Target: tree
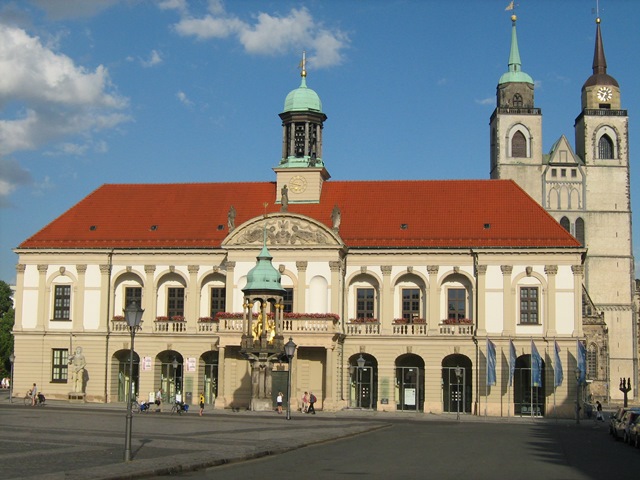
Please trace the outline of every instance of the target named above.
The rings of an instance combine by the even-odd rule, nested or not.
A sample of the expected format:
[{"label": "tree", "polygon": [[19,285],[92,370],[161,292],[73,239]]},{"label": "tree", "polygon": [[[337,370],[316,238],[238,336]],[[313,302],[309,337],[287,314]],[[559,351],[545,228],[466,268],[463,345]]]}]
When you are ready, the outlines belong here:
[{"label": "tree", "polygon": [[9,285],[5,281],[0,281],[0,379],[10,375],[11,364],[9,360],[9,357],[13,351],[14,345],[12,331],[15,319],[15,315],[13,306],[12,291]]}]

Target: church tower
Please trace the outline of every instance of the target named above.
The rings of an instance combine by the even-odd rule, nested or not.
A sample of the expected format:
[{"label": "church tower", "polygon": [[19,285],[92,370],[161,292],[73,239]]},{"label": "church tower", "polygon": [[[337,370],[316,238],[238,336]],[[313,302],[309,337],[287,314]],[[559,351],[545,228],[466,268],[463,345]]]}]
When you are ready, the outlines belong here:
[{"label": "church tower", "polygon": [[306,59],[303,52],[301,78],[301,83],[299,87],[288,94],[285,100],[283,112],[279,115],[282,121],[283,130],[282,145],[282,157],[279,165],[273,169],[277,175],[277,202],[283,202],[282,196],[286,193],[285,203],[319,203],[322,185],[330,176],[324,166],[322,155],[322,140],[323,124],[327,117],[322,111],[322,104],[318,95],[315,91],[307,87],[306,80]]},{"label": "church tower", "polygon": [[633,306],[634,276],[634,263],[632,243],[629,155],[628,144],[628,120],[627,111],[622,109],[620,89],[617,81],[608,74],[601,32],[600,19],[597,17],[593,72],[581,89],[581,112],[575,120],[575,134],[576,154],[584,163],[585,182],[584,217],[583,231],[585,244],[588,250],[585,266],[585,285],[597,309],[603,312],[610,339],[609,363],[610,393],[613,398],[623,398],[617,387],[619,378],[637,378],[637,331]]},{"label": "church tower", "polygon": [[521,61],[518,46],[516,28],[517,15],[511,15],[512,24],[511,45],[507,72],[502,75],[497,86],[497,106],[490,119],[490,162],[490,175],[492,179],[513,179],[532,197],[542,204],[541,176],[543,167],[542,144],[542,117],[540,108],[535,108],[534,99],[534,84],[532,78],[521,69]]}]

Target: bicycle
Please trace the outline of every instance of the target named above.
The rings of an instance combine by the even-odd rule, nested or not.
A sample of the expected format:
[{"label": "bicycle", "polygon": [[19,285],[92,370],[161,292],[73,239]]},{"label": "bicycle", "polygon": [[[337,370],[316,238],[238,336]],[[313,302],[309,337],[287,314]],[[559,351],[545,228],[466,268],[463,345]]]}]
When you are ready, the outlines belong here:
[{"label": "bicycle", "polygon": [[[35,406],[44,406],[46,401],[45,397],[42,393],[38,393],[37,396],[35,403]],[[33,405],[33,400],[30,391],[25,395],[24,400],[24,404],[25,406],[29,406]]]},{"label": "bicycle", "polygon": [[132,413],[146,413],[150,411],[150,403],[148,402],[142,402],[140,403],[137,399],[132,401],[132,407],[131,405]]},{"label": "bicycle", "polygon": [[189,405],[182,402],[175,402],[172,407],[171,411],[171,415],[176,413],[180,415],[183,413],[187,413],[189,408]]}]

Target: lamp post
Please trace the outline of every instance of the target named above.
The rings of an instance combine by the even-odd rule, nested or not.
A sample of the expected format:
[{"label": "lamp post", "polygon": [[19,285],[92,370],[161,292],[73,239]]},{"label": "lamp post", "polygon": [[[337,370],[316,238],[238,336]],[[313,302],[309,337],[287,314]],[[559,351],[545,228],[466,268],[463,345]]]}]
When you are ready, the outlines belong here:
[{"label": "lamp post", "polygon": [[11,364],[11,373],[10,377],[9,394],[10,403],[12,403],[13,385],[13,378],[14,368],[15,356],[12,352],[9,357],[9,360]]},{"label": "lamp post", "polygon": [[144,310],[139,307],[136,302],[131,302],[124,310],[125,318],[130,331],[131,337],[129,367],[129,388],[127,406],[125,442],[124,459],[125,463],[131,460],[131,445],[132,423],[132,405],[134,389],[133,378],[133,367],[134,345],[135,332],[139,328]]},{"label": "lamp post", "polygon": [[290,410],[291,412],[291,388],[292,366],[292,360],[295,354],[296,346],[291,337],[290,337],[289,341],[284,345],[285,353],[288,359],[288,381],[287,398],[288,396],[287,405],[287,412],[286,419],[289,420],[291,419]]},{"label": "lamp post", "polygon": [[576,386],[576,424],[580,424],[580,405],[579,400],[580,386],[580,382],[581,372],[579,368],[575,368]]},{"label": "lamp post", "polygon": [[178,396],[177,398],[178,393],[177,384],[177,369],[179,364],[178,363],[177,359],[174,357],[172,364],[174,376],[174,402],[177,403],[178,401]]},{"label": "lamp post", "polygon": [[460,398],[461,400],[460,388],[462,373],[462,368],[456,365],[455,370],[455,374],[457,379],[456,394],[457,416],[457,421],[461,420],[460,419]]}]

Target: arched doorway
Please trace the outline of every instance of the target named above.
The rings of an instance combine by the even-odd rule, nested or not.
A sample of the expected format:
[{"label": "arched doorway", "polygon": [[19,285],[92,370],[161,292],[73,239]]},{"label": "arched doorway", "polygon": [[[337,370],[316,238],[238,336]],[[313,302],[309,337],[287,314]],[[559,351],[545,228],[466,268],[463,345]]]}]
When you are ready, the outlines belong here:
[{"label": "arched doorway", "polygon": [[352,356],[349,360],[350,381],[349,398],[349,408],[375,409],[377,406],[377,379],[378,375],[377,368],[377,360],[372,356],[364,353]]},{"label": "arched doorway", "polygon": [[206,404],[213,405],[217,396],[218,374],[218,366],[219,352],[215,351],[207,351],[200,357],[204,368],[203,383],[203,390]]},{"label": "arched doorway", "polygon": [[395,399],[398,411],[422,411],[424,402],[424,388],[425,380],[424,375],[425,371],[424,366],[424,360],[417,355],[411,354],[406,354],[396,358],[395,395]]},{"label": "arched doorway", "polygon": [[442,378],[441,380],[443,388],[443,411],[449,413],[471,413],[472,403],[472,378],[473,374],[471,361],[467,356],[459,354],[453,354],[444,358],[442,362]]},{"label": "arched doorway", "polygon": [[514,408],[514,414],[522,416],[544,416],[545,412],[544,383],[545,376],[544,367],[544,360],[541,361],[541,377],[542,385],[536,387],[532,386],[531,377],[531,355],[527,354],[517,358],[515,367],[513,388]]},{"label": "arched doorway", "polygon": [[182,398],[183,368],[183,359],[182,355],[175,351],[171,350],[166,350],[158,354],[156,358],[156,374],[160,379],[160,387],[163,391],[162,398],[163,402],[174,403],[178,398],[185,402],[186,398]]},{"label": "arched doorway", "polygon": [[139,367],[140,359],[137,353],[133,351],[133,381],[130,377],[130,368],[129,363],[131,350],[120,350],[115,352],[112,358],[112,368],[116,371],[112,371],[112,392],[117,390],[117,402],[128,402],[128,392],[133,390],[134,398],[137,398],[139,391]]}]

